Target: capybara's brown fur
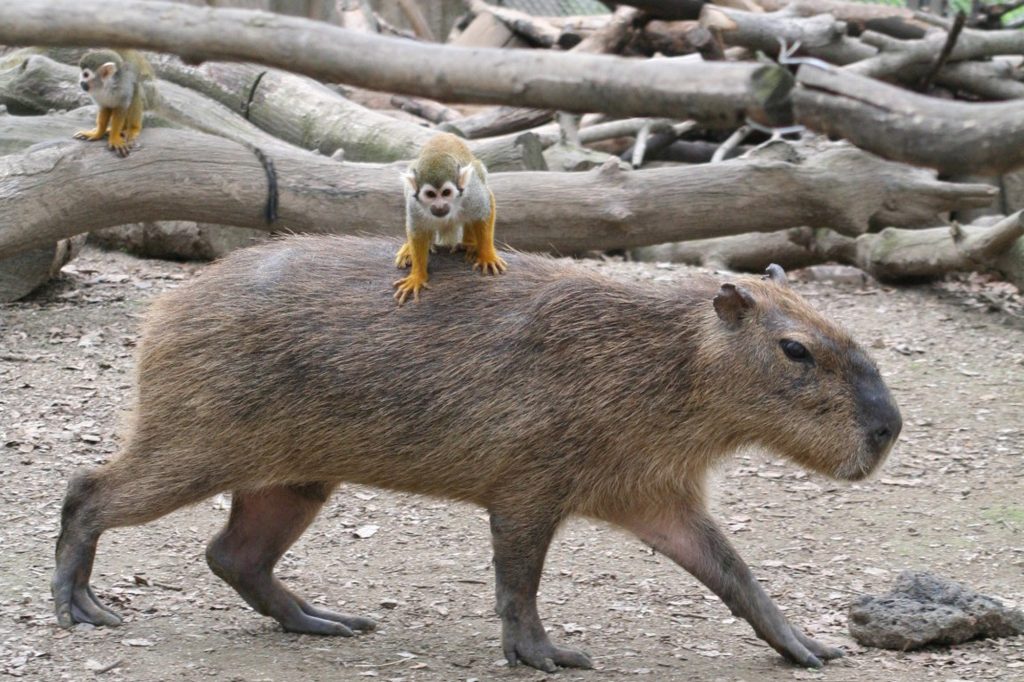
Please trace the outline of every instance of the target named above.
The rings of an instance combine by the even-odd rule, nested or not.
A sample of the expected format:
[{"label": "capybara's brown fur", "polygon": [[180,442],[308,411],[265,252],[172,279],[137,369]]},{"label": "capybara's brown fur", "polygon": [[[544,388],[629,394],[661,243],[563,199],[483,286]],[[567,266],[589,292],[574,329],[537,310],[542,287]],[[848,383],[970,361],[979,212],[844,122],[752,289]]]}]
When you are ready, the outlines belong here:
[{"label": "capybara's brown fur", "polygon": [[561,521],[571,514],[583,514],[627,527],[702,580],[784,656],[809,666],[839,654],[788,625],[704,511],[704,484],[708,468],[739,447],[759,446],[834,478],[856,480],[868,475],[887,454],[900,429],[899,412],[872,362],[847,334],[817,313],[786,284],[779,268],[764,278],[739,277],[726,284],[706,276],[671,285],[619,282],[588,268],[543,257],[509,253],[510,273],[501,279],[484,278],[465,269],[460,255],[434,257],[435,296],[397,309],[391,300],[391,256],[400,244],[391,240],[309,236],[288,238],[235,253],[153,305],[138,349],[138,401],[120,458],[71,480],[65,506],[53,588],[59,621],[116,624],[120,620],[94,597],[87,583],[97,537],[108,528],[145,522],[224,490],[234,491],[231,520],[207,550],[211,566],[259,611],[275,617],[289,630],[337,635],[373,626],[365,619],[322,611],[288,592],[270,573],[276,560],[303,531],[337,483],[353,482],[478,503],[491,513],[505,656],[542,668],[590,664],[585,654],[551,644],[536,614],[535,594],[548,542]]}]

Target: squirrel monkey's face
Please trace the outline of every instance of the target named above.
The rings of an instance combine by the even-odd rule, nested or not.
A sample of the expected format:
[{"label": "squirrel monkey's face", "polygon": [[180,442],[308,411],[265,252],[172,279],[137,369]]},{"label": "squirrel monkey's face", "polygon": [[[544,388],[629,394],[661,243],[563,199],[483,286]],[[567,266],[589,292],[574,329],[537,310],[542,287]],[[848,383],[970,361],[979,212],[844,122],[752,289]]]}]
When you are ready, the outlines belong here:
[{"label": "squirrel monkey's face", "polygon": [[83,65],[81,71],[80,80],[79,82],[82,89],[89,94],[94,96],[102,90],[110,79],[117,73],[117,66],[112,62],[107,62],[100,65],[94,69]]},{"label": "squirrel monkey's face", "polygon": [[421,173],[411,170],[403,176],[410,195],[422,212],[438,220],[445,220],[457,214],[465,190],[472,176],[472,166],[468,165],[462,168],[454,167],[452,173],[437,173],[428,168],[427,172]]},{"label": "squirrel monkey's face", "polygon": [[416,198],[424,208],[428,210],[433,217],[440,218],[445,218],[451,213],[454,202],[460,197],[462,190],[451,181],[447,181],[438,188],[428,182],[420,187]]}]

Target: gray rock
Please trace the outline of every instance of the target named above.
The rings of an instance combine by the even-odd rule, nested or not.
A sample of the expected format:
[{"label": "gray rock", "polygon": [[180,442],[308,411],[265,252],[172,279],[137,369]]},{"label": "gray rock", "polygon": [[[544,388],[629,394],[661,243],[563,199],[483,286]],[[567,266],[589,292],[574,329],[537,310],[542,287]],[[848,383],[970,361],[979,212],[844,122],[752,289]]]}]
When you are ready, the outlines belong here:
[{"label": "gray rock", "polygon": [[893,591],[883,596],[862,595],[851,605],[848,618],[851,635],[863,646],[902,650],[910,650],[931,644],[948,645],[979,638],[1007,637],[1024,633],[1024,612],[1004,607],[998,600],[980,594],[961,584],[924,571],[905,571],[898,576]]}]

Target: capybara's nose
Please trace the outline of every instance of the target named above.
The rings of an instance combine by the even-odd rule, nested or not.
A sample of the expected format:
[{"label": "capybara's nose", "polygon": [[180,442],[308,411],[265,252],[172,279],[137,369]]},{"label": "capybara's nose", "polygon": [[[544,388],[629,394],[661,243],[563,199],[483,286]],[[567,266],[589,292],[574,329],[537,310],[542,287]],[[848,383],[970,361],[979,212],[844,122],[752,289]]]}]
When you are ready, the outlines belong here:
[{"label": "capybara's nose", "polygon": [[867,434],[869,444],[873,452],[877,455],[881,455],[888,451],[897,438],[902,428],[902,420],[898,408],[890,401],[885,401],[882,405],[878,406],[873,422],[868,425]]}]

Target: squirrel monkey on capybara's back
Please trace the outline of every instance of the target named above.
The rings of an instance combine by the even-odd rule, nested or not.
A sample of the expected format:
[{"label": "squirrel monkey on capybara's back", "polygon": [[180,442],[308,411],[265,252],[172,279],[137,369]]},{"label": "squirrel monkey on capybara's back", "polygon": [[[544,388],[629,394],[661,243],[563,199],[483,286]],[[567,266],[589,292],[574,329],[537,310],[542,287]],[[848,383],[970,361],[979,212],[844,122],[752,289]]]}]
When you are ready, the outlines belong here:
[{"label": "squirrel monkey on capybara's back", "polygon": [[394,283],[397,288],[395,297],[401,305],[410,294],[417,300],[421,289],[428,288],[427,261],[433,241],[454,247],[461,244],[475,261],[473,267],[487,274],[502,274],[508,267],[494,248],[495,198],[487,184],[487,170],[459,137],[448,133],[441,133],[429,140],[403,177],[406,187],[406,228],[407,240],[396,256],[395,263],[398,268],[411,266],[410,274]]},{"label": "squirrel monkey on capybara's back", "polygon": [[75,138],[93,141],[102,139],[109,132],[108,147],[122,157],[129,155],[132,142],[137,138],[142,128],[142,120],[146,102],[144,82],[154,78],[152,68],[143,56],[134,50],[114,50],[104,49],[87,51],[80,60],[80,87],[89,94],[99,107],[95,129],[76,133]]}]

